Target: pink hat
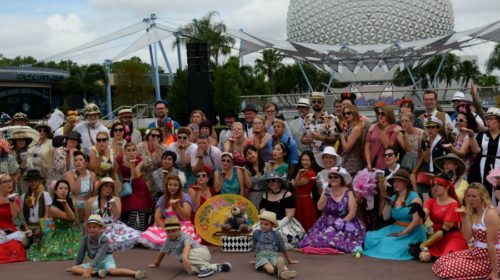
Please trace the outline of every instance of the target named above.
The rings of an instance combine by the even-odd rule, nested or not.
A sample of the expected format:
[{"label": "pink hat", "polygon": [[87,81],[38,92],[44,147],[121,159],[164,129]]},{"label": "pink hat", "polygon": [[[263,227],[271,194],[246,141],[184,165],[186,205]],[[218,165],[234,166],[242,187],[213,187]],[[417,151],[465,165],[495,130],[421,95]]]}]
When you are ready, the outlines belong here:
[{"label": "pink hat", "polygon": [[500,168],[496,168],[492,170],[490,170],[490,171],[486,178],[488,182],[490,182],[491,185],[495,187],[497,184],[496,178],[499,177],[500,177]]}]

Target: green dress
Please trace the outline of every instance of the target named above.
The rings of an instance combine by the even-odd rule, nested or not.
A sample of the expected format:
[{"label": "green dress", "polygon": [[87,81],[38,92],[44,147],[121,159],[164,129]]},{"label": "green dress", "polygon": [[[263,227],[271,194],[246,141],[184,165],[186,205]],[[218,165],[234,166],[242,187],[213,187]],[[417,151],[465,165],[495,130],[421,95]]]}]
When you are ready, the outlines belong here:
[{"label": "green dress", "polygon": [[80,244],[82,237],[82,233],[74,221],[70,222],[59,218],[54,218],[54,226],[56,227],[43,236],[42,240],[37,244],[33,244],[27,252],[27,256],[29,260],[36,261],[70,260],[75,259],[79,250]]}]

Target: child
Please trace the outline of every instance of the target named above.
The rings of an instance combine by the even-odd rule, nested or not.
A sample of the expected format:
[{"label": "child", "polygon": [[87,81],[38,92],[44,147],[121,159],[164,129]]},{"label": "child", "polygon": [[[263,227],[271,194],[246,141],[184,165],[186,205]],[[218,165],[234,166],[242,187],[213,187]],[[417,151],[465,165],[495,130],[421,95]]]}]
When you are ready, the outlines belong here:
[{"label": "child", "polygon": [[[112,255],[112,249],[108,246],[109,242],[108,239],[103,232],[105,227],[101,216],[93,214],[89,216],[86,227],[87,229],[87,235],[84,236],[76,260],[77,265],[67,269],[67,271],[77,275],[81,275],[85,278],[89,278],[96,275],[103,279],[108,274],[114,276],[131,276],[135,279],[142,279],[146,277],[146,273],[143,271],[137,271],[121,268],[116,268],[116,264]],[[91,262],[83,264],[82,265],[86,252],[92,260]]]},{"label": "child", "polygon": [[298,263],[298,261],[292,261],[285,250],[284,242],[281,237],[273,228],[278,226],[275,213],[268,211],[263,211],[259,217],[260,225],[260,229],[255,230],[253,233],[253,240],[256,252],[255,259],[255,266],[256,270],[264,270],[271,275],[277,272],[277,276],[282,279],[289,279],[297,276],[297,272],[293,270],[288,270],[288,269],[283,258],[278,256],[278,252],[282,252],[289,264]]},{"label": "child", "polygon": [[157,268],[166,254],[173,253],[177,259],[182,263],[186,272],[196,275],[200,278],[202,278],[210,276],[216,272],[226,272],[231,269],[231,265],[228,261],[221,264],[214,264],[210,263],[211,258],[210,253],[207,247],[199,244],[189,235],[181,231],[180,222],[176,216],[171,216],[166,219],[164,228],[167,234],[167,238],[156,259],[155,263],[148,265],[152,268]]}]

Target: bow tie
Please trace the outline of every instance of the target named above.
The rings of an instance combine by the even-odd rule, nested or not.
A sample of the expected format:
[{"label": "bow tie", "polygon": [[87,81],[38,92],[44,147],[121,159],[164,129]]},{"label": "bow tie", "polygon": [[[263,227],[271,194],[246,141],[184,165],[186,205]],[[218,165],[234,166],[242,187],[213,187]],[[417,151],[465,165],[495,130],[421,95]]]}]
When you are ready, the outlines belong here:
[{"label": "bow tie", "polygon": [[424,118],[428,118],[432,117],[432,114],[426,113],[424,114]]}]

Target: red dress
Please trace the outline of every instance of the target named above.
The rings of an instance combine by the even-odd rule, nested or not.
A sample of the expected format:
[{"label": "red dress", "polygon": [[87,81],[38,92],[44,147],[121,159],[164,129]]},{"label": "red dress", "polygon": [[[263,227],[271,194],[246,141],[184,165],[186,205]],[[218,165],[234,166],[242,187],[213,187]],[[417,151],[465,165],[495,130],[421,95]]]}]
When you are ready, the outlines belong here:
[{"label": "red dress", "polygon": [[308,179],[308,183],[300,187],[296,188],[295,195],[295,202],[296,206],[295,217],[300,223],[306,232],[314,225],[317,219],[317,213],[315,205],[311,194],[316,184],[315,180],[312,178],[317,175],[313,170],[307,169],[302,176]]},{"label": "red dress", "polygon": [[[215,189],[214,191],[213,187],[208,187],[209,190],[212,198],[214,196],[216,195]],[[205,196],[200,196],[200,206],[209,198],[203,197]],[[194,212],[191,216],[191,221],[194,226],[195,223],[195,214]],[[189,189],[193,189],[194,191],[197,190],[193,187],[196,185],[193,185],[189,187]],[[193,199],[193,203],[194,205],[194,201]],[[199,208],[198,206],[197,208]],[[194,211],[194,208],[193,209]]]},{"label": "red dress", "polygon": [[[26,261],[26,254],[23,245],[20,241],[12,240],[4,243],[0,243],[0,263],[8,263],[15,262]],[[5,230],[9,230],[13,232],[18,230],[13,222],[13,218],[10,209],[9,203],[0,203],[0,229]],[[19,199],[16,199],[16,203],[18,207],[20,207],[20,203]]]},{"label": "red dress", "polygon": [[458,229],[457,223],[461,223],[460,214],[454,211],[461,206],[455,201],[449,203],[445,205],[439,205],[435,199],[431,197],[425,204],[425,206],[429,211],[430,218],[433,223],[433,228],[434,232],[440,230],[445,222],[451,222],[455,223],[453,230],[444,235],[444,237],[437,243],[428,248],[431,255],[436,257],[440,257],[449,253],[452,252],[468,249],[468,245],[462,234]]},{"label": "red dress", "polygon": [[[122,212],[137,211],[146,210],[152,208],[153,204],[152,198],[147,185],[146,181],[142,175],[140,177],[136,178],[131,181],[132,187],[132,194],[126,197],[121,197],[122,205]],[[119,172],[124,180],[128,180],[131,176],[131,172],[130,168],[125,166],[123,162],[123,156],[121,155],[116,158],[116,161],[119,167]],[[142,162],[142,158],[138,156],[136,165]]]}]

